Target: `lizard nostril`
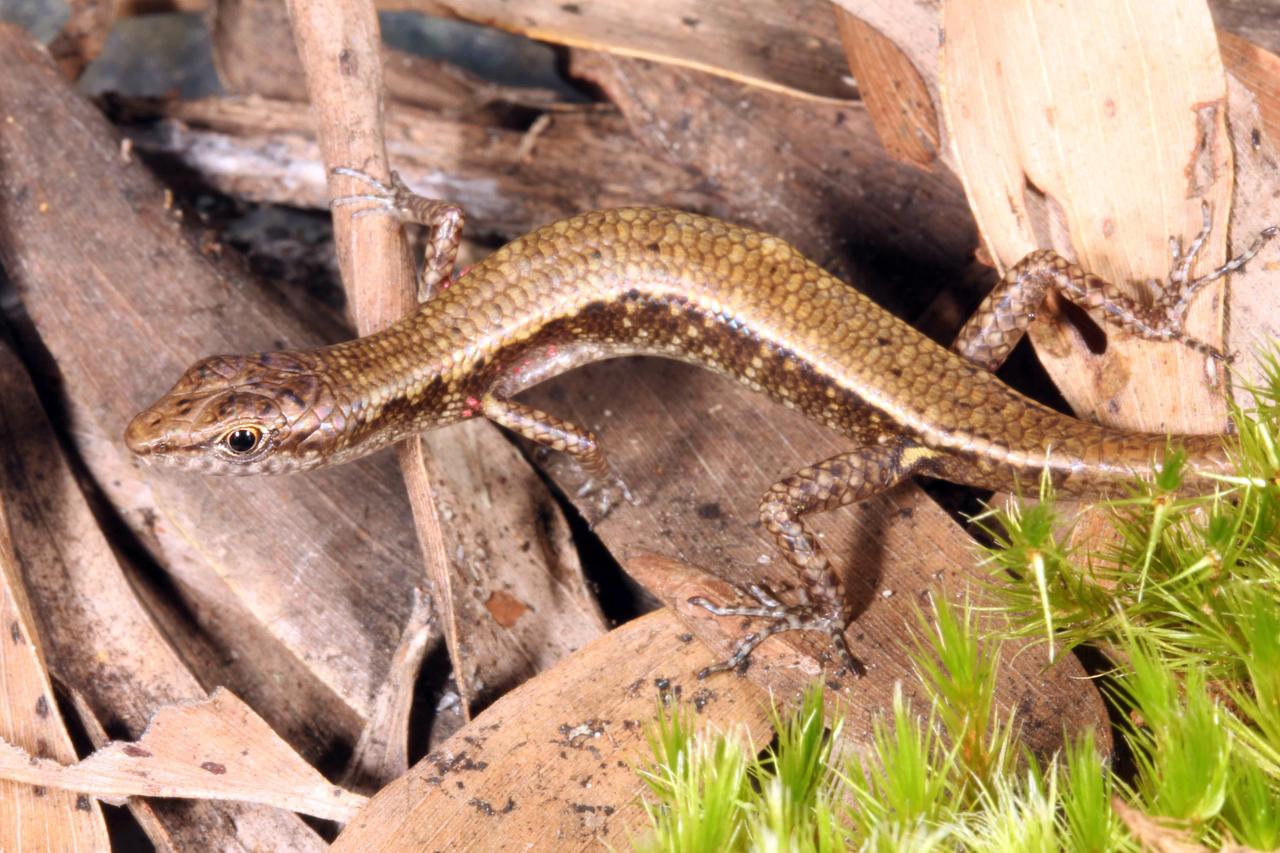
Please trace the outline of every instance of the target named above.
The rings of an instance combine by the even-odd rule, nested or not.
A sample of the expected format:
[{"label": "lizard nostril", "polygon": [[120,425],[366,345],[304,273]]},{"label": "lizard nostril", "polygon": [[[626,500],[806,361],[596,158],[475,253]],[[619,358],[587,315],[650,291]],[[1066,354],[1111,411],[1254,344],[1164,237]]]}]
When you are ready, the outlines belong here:
[{"label": "lizard nostril", "polygon": [[162,419],[161,415],[154,413],[146,413],[136,416],[128,425],[124,434],[125,444],[132,453],[142,456],[164,452],[169,449],[169,444],[166,440],[154,438]]}]

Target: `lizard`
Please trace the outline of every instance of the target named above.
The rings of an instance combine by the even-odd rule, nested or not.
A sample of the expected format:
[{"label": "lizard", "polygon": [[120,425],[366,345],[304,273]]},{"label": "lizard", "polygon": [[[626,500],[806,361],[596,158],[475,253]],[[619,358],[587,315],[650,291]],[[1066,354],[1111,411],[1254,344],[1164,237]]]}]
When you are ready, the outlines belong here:
[{"label": "lizard", "polygon": [[675,358],[727,375],[849,438],[852,449],[787,476],[767,490],[759,505],[760,520],[801,580],[795,603],[785,603],[760,585],[746,585],[752,604],[732,606],[693,600],[714,614],[760,618],[765,626],[741,638],[730,657],[699,674],[744,668],[758,643],[780,631],[811,630],[827,633],[844,668],[857,669],[844,635],[850,623],[843,584],[803,517],[868,498],[918,473],[987,489],[1007,489],[1046,474],[1063,495],[1095,496],[1150,470],[1171,452],[1185,453],[1188,490],[1207,490],[1231,464],[1221,435],[1174,436],[1118,430],[1063,415],[1009,388],[993,374],[1025,332],[1050,291],[1055,291],[1109,324],[1145,339],[1175,342],[1222,361],[1225,353],[1185,333],[1186,310],[1202,287],[1244,265],[1278,229],[1265,229],[1245,252],[1206,274],[1193,278],[1194,261],[1210,230],[1210,211],[1188,251],[1171,239],[1175,271],[1153,301],[1145,304],[1049,250],[1035,251],[1008,270],[948,350],[932,341],[777,237],[693,213],[644,207],[593,211],[550,224],[510,242],[456,278],[452,275],[464,216],[459,206],[417,196],[395,175],[387,185],[352,169],[334,170],[368,184],[369,192],[334,199],[333,205],[361,203],[432,230],[419,281],[426,298],[416,312],[376,334],[322,348],[207,357],[190,367],[168,393],[134,417],[124,433],[127,447],[141,459],[213,474],[283,473],[348,462],[419,432],[482,417],[543,446],[569,454],[598,482],[618,481],[592,432],[514,399],[524,389],[589,362],[635,354]]}]

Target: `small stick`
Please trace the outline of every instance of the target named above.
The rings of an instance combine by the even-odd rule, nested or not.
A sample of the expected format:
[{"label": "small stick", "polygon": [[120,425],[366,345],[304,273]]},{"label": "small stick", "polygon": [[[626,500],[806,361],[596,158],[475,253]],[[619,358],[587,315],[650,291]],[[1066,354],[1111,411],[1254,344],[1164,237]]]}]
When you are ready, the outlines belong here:
[{"label": "small stick", "polygon": [[[288,0],[289,12],[317,123],[319,143],[331,184],[340,181],[359,192],[365,188],[349,177],[331,173],[335,166],[353,167],[386,183],[391,182],[383,128],[383,88],[379,23],[372,3],[367,0]],[[416,291],[411,255],[398,221],[390,217],[353,217],[349,207],[334,215],[336,249],[345,287],[350,297],[359,333],[364,335],[386,327],[417,308]],[[431,589],[440,595],[450,571],[426,453],[419,437],[402,443],[399,456]],[[468,718],[471,696],[452,642],[448,646],[464,711]],[[386,735],[407,738],[407,730]]]}]

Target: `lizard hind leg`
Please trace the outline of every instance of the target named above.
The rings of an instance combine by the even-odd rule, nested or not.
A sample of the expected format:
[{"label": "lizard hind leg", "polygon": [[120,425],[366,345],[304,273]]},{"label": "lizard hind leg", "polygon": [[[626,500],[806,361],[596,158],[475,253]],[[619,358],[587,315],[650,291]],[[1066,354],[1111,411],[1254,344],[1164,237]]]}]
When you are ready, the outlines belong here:
[{"label": "lizard hind leg", "polygon": [[1186,312],[1195,295],[1206,285],[1244,266],[1279,230],[1273,227],[1263,230],[1243,253],[1201,276],[1191,277],[1197,257],[1207,240],[1213,222],[1208,204],[1202,206],[1203,222],[1201,230],[1184,253],[1181,238],[1170,238],[1170,250],[1173,269],[1165,283],[1151,282],[1157,296],[1151,304],[1144,304],[1113,284],[1089,273],[1050,250],[1032,252],[1008,270],[965,326],[952,348],[969,360],[991,371],[999,367],[1036,317],[1049,291],[1055,291],[1109,326],[1120,328],[1146,340],[1175,341],[1216,360],[1229,360],[1221,350],[1187,334],[1185,327]]},{"label": "lizard hind leg", "polygon": [[843,583],[802,516],[860,501],[889,488],[915,472],[925,468],[941,454],[903,436],[885,436],[878,442],[831,458],[786,477],[768,490],[760,504],[761,521],[789,562],[802,573],[798,604],[783,604],[766,588],[755,584],[745,590],[756,603],[750,606],[721,606],[699,596],[688,601],[718,616],[739,616],[767,620],[764,627],[740,639],[729,658],[705,668],[697,674],[700,679],[717,672],[745,669],[757,645],[772,634],[795,630],[821,631],[830,637],[842,667],[851,672],[861,671],[844,638],[851,620]]}]

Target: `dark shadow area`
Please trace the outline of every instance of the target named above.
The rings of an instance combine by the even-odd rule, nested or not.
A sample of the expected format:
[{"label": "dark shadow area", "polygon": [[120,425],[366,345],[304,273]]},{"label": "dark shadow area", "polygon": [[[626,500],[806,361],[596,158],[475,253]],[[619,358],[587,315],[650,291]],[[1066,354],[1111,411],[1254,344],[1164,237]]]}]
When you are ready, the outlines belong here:
[{"label": "dark shadow area", "polygon": [[[408,726],[408,754],[411,767],[430,752],[431,742],[441,743],[462,724],[459,700],[447,648],[441,641],[424,658],[415,686]],[[452,720],[444,720],[445,715],[452,715]],[[473,713],[478,714],[482,709],[478,706]]]},{"label": "dark shadow area", "polygon": [[604,544],[574,503],[538,463],[538,458],[551,452],[516,439],[509,431],[503,430],[504,435],[518,447],[558,505],[569,526],[572,539],[579,556],[583,572],[595,595],[608,624],[615,627],[663,606],[661,602],[628,574],[615,556]]},{"label": "dark shadow area", "polygon": [[381,11],[379,19],[385,45],[414,55],[450,62],[481,78],[505,86],[549,89],[566,103],[588,103],[591,96],[559,72],[557,48],[523,36],[460,20],[433,17],[410,11]]}]

